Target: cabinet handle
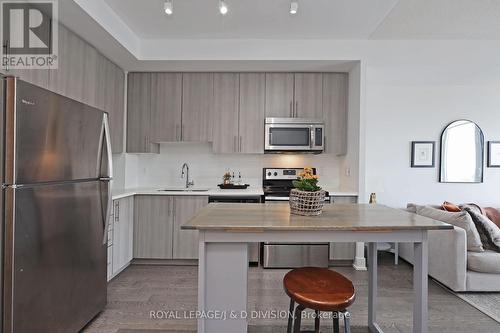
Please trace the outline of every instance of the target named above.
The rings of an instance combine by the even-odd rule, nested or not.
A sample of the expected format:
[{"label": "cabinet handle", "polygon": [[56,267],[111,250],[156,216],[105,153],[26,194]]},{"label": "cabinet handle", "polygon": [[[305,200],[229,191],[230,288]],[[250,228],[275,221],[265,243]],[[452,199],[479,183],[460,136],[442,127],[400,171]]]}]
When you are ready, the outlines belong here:
[{"label": "cabinet handle", "polygon": [[233,141],[233,152],[237,152],[237,136],[234,136]]},{"label": "cabinet handle", "polygon": [[115,204],[114,219],[115,222],[119,222],[120,216],[119,218],[120,212],[120,203],[118,200]]},{"label": "cabinet handle", "polygon": [[297,119],[298,115],[298,101],[296,101],[295,106],[295,113],[294,117],[296,117]]},{"label": "cabinet handle", "polygon": [[183,141],[184,140],[185,126],[183,123],[181,126],[180,141]]},{"label": "cabinet handle", "polygon": [[293,117],[293,103],[291,100],[290,105],[290,117],[294,118]]},{"label": "cabinet handle", "polygon": [[179,129],[179,125],[177,124],[176,123],[175,132],[175,140],[178,141],[179,141],[179,137],[178,133]]},{"label": "cabinet handle", "polygon": [[242,150],[242,136],[240,136],[239,139],[239,152],[243,151]]}]

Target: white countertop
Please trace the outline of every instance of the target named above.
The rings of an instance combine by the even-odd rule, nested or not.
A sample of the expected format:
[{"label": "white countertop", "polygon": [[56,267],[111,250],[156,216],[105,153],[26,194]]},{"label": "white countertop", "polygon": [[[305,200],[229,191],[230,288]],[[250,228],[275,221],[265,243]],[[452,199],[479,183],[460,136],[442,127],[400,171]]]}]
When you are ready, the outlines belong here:
[{"label": "white countertop", "polygon": [[208,189],[208,191],[165,191],[161,189],[170,188],[165,186],[164,187],[150,188],[140,188],[118,189],[114,189],[112,194],[113,200],[122,198],[134,195],[157,195],[180,196],[187,196],[185,195],[194,196],[260,196],[264,194],[262,187],[253,187],[251,186],[246,189],[238,189],[224,190],[217,187]]},{"label": "white countertop", "polygon": [[[113,200],[135,195],[157,195],[180,196],[187,196],[185,195],[194,196],[260,196],[264,195],[262,187],[253,187],[251,186],[246,189],[240,189],[224,190],[217,187],[208,189],[207,191],[165,191],[161,189],[170,188],[167,186],[163,186],[161,187],[143,187],[123,189],[113,189],[112,196]],[[353,191],[347,191],[336,189],[330,189],[325,187],[324,189],[329,192],[330,196],[337,197],[354,197],[358,196],[358,193]]]}]

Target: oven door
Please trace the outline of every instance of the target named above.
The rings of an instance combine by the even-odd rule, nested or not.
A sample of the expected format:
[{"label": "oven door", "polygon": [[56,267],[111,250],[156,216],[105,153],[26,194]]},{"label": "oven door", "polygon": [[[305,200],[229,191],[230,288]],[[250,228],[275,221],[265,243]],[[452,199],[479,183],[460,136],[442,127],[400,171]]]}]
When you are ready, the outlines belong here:
[{"label": "oven door", "polygon": [[265,150],[268,152],[291,151],[309,151],[313,149],[314,132],[312,131],[313,127],[311,125],[297,124],[266,124],[265,129]]}]

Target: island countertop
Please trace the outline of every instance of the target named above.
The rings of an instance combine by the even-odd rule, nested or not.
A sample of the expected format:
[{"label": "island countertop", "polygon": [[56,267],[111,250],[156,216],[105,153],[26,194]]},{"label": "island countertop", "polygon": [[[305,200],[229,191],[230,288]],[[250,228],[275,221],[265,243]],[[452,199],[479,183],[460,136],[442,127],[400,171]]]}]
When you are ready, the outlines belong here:
[{"label": "island countertop", "polygon": [[243,204],[211,203],[200,211],[195,217],[180,228],[187,230],[221,231],[232,232],[292,231],[390,231],[413,230],[438,230],[453,229],[452,225],[437,221],[401,210],[388,207],[383,205],[363,204],[339,204],[325,205],[321,216],[309,217],[290,214],[290,209],[288,203],[257,204]]}]

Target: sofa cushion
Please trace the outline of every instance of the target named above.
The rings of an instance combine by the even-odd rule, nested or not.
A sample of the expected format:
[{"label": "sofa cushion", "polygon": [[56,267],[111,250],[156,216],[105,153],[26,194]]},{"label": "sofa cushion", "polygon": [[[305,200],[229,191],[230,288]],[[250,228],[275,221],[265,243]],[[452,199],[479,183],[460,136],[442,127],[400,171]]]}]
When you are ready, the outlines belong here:
[{"label": "sofa cushion", "polygon": [[500,253],[488,250],[482,253],[474,252],[468,252],[467,257],[467,265],[468,269],[474,271],[484,273],[496,273],[500,274]]},{"label": "sofa cushion", "polygon": [[484,210],[487,217],[500,228],[500,211],[495,208],[489,207],[485,207]]},{"label": "sofa cushion", "polygon": [[455,204],[451,203],[447,201],[445,201],[442,205],[442,209],[449,212],[460,212],[461,210],[459,206]]},{"label": "sofa cushion", "polygon": [[422,215],[423,216],[450,224],[463,229],[466,231],[467,239],[467,250],[475,252],[483,252],[484,250],[479,233],[470,215],[466,212],[449,212],[441,210],[428,206],[417,206],[416,210],[418,215]]},{"label": "sofa cushion", "polygon": [[469,207],[464,207],[465,211],[469,213],[479,233],[484,249],[492,250],[500,253],[500,229],[490,220],[485,215],[479,214]]}]

